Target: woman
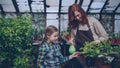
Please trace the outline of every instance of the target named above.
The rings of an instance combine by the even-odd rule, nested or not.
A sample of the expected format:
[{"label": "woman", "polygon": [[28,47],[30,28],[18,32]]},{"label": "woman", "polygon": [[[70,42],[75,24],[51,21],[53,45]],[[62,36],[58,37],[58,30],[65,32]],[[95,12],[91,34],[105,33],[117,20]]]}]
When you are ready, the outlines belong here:
[{"label": "woman", "polygon": [[75,45],[77,51],[80,51],[80,48],[84,46],[84,43],[88,41],[90,42],[94,42],[99,43],[103,41],[108,39],[108,36],[105,30],[99,21],[96,19],[87,15],[84,10],[83,10],[79,4],[74,4],[70,6],[69,9],[68,13],[69,19],[69,23],[68,25],[72,32],[71,31],[71,36],[72,36],[71,40],[69,40],[70,43],[74,45]]},{"label": "woman", "polygon": [[75,40],[76,49],[79,50],[79,48],[83,46],[83,44],[87,41],[99,43],[103,41],[108,39],[108,36],[105,30],[99,21],[96,19],[87,15],[86,14],[84,10],[83,10],[79,4],[74,4],[70,6],[69,9],[68,16],[69,14],[69,24],[68,24],[72,31],[71,33],[72,37],[71,42],[73,45],[73,40]]}]

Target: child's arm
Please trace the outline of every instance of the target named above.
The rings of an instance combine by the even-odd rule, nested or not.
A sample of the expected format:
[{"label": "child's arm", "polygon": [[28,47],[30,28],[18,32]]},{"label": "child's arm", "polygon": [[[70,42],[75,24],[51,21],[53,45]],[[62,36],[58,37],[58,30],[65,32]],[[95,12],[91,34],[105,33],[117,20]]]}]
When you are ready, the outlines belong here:
[{"label": "child's arm", "polygon": [[60,63],[62,63],[68,61],[70,58],[70,56],[65,56],[64,58],[62,54],[61,53],[60,59]]},{"label": "child's arm", "polygon": [[76,52],[72,54],[73,55],[63,57],[62,53],[60,56],[60,62],[62,63],[67,61],[73,58],[78,57],[78,55],[83,54],[80,52]]}]

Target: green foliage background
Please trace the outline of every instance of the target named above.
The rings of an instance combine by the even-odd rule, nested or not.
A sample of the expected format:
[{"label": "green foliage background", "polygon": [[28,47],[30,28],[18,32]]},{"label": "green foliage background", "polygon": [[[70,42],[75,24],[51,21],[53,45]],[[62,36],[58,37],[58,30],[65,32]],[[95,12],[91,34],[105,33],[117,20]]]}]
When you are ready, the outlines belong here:
[{"label": "green foliage background", "polygon": [[34,63],[33,62],[35,58],[33,52],[35,51],[33,51],[34,49],[31,43],[31,39],[32,35],[31,32],[32,28],[32,24],[31,17],[29,16],[16,16],[18,17],[10,18],[0,18],[0,68],[32,68],[34,67]]}]

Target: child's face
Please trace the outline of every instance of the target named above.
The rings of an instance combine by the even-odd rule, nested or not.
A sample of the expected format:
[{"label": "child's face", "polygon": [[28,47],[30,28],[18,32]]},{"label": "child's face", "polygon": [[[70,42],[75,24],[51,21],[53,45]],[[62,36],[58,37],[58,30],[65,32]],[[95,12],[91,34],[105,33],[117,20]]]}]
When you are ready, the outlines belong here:
[{"label": "child's face", "polygon": [[48,40],[51,42],[55,43],[58,39],[58,32],[54,32],[53,34],[48,37]]}]

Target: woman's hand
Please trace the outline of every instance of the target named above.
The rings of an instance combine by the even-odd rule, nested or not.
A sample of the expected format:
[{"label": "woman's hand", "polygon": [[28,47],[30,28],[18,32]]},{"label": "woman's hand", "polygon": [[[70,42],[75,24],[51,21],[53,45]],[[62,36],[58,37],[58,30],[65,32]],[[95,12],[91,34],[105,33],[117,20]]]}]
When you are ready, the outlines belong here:
[{"label": "woman's hand", "polygon": [[96,40],[91,42],[92,43],[97,43],[95,44],[102,42],[100,40]]},{"label": "woman's hand", "polygon": [[98,40],[95,40],[96,43],[100,43],[102,41]]},{"label": "woman's hand", "polygon": [[68,39],[69,44],[74,45],[75,45],[75,41],[72,37],[69,41]]}]

